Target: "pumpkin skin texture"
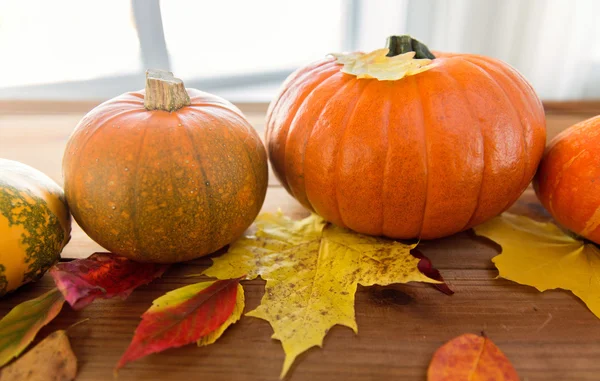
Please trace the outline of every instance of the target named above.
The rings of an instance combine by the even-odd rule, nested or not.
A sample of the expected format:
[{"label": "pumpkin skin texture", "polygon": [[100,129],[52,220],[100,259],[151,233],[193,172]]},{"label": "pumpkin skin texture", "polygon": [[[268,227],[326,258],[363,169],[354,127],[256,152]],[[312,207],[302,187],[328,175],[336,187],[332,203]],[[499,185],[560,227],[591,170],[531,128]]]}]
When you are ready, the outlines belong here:
[{"label": "pumpkin skin texture", "polygon": [[275,173],[288,192],[307,208],[336,224],[366,234],[402,239],[434,239],[460,232],[500,214],[514,203],[531,181],[543,153],[545,142],[545,117],[541,102],[528,82],[515,70],[501,61],[478,55],[437,53],[431,68],[424,72],[393,81],[381,81],[340,72],[341,65],[334,59],[326,59],[296,71],[286,81],[277,98],[271,103],[267,117],[266,141],[268,154]]},{"label": "pumpkin skin texture", "polygon": [[14,290],[23,284],[37,280],[60,258],[60,254],[70,238],[71,226],[71,218],[63,191],[57,184],[44,174],[26,165],[10,160],[0,159],[0,296]]},{"label": "pumpkin skin texture", "polygon": [[78,125],[68,143],[63,162],[66,195],[74,217],[88,235],[99,244],[114,253],[142,262],[169,263],[190,260],[213,252],[230,243],[248,228],[260,210],[265,197],[267,185],[267,162],[265,149],[257,133],[236,107],[221,98],[193,89],[187,89],[191,103],[173,112],[161,110],[148,111],[144,106],[145,91],[128,93],[108,101],[89,112]]},{"label": "pumpkin skin texture", "polygon": [[534,180],[534,187],[536,194],[543,205],[558,223],[579,235],[584,237],[596,243],[600,243],[600,115],[576,124],[563,131],[552,140],[547,148]]}]

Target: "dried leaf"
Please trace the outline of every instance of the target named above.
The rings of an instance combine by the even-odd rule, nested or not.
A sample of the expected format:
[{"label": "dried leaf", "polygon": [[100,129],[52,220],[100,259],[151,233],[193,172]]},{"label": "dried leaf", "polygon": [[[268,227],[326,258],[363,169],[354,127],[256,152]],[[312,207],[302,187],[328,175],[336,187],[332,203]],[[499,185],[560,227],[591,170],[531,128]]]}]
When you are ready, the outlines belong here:
[{"label": "dried leaf", "polygon": [[500,216],[474,228],[477,235],[484,236],[498,243],[502,248],[502,253],[492,259],[498,270],[500,277],[522,284],[532,286],[541,291],[558,288],[569,290],[582,300],[596,316],[600,318],[600,251],[594,244],[585,242],[572,237],[551,222],[537,222],[527,217],[505,213]]},{"label": "dried leaf", "polygon": [[471,334],[465,334],[451,340],[442,346],[435,352],[428,369],[427,381],[485,381],[489,380],[500,381],[518,381],[519,377],[509,360],[489,338]]},{"label": "dried leaf", "polygon": [[339,63],[345,66],[340,70],[345,73],[357,76],[357,78],[375,78],[379,80],[399,80],[406,76],[414,75],[425,71],[433,67],[432,59],[414,59],[415,52],[409,52],[391,57],[386,56],[389,51],[386,47],[369,53],[356,52],[350,53],[335,53],[331,54]]},{"label": "dried leaf", "polygon": [[311,347],[322,345],[324,337],[332,326],[339,324],[347,326],[357,332],[354,310],[354,296],[358,284],[366,286],[419,281],[437,283],[421,273],[417,267],[419,260],[409,253],[417,245],[409,245],[390,240],[362,235],[332,225],[315,215],[299,221],[291,220],[280,213],[275,215],[266,213],[259,216],[256,221],[257,230],[254,236],[244,237],[232,244],[227,253],[213,260],[213,265],[205,271],[206,275],[222,279],[244,276],[249,280],[260,276],[267,281],[260,307],[247,314],[269,321],[274,331],[273,338],[281,341],[286,356],[281,376],[285,375],[297,356]]},{"label": "dried leaf", "polygon": [[117,369],[121,368],[127,363],[152,353],[156,353],[171,348],[179,347],[196,341],[200,345],[207,345],[215,342],[228,327],[239,319],[244,307],[244,296],[243,289],[238,279],[203,282],[190,285],[174,290],[155,300],[151,308],[142,315],[142,321],[135,331],[133,340],[117,365]]},{"label": "dried leaf", "polygon": [[69,304],[75,309],[81,309],[88,305],[97,298],[107,299],[117,297],[124,299],[129,296],[134,289],[150,282],[154,279],[161,276],[168,267],[168,265],[135,262],[128,259],[107,253],[95,253],[86,259],[80,259],[69,262],[58,263],[50,269],[50,273],[59,289]]},{"label": "dried leaf", "polygon": [[77,372],[77,360],[73,352],[65,330],[60,330],[51,334],[15,362],[2,369],[0,376],[0,381],[11,381],[15,380],[26,381],[69,381],[74,380]]},{"label": "dried leaf", "polygon": [[58,289],[53,289],[39,297],[22,303],[13,308],[9,313],[0,320],[0,366],[4,365],[17,356],[22,353],[33,340],[40,329],[56,317],[60,311],[65,301]]}]

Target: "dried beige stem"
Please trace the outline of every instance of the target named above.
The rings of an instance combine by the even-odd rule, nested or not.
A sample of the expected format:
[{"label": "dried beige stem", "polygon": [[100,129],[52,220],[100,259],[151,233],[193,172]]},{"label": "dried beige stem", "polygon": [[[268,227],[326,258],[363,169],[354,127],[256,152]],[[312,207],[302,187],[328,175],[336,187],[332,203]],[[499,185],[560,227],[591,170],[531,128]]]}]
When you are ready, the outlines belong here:
[{"label": "dried beige stem", "polygon": [[146,83],[144,105],[147,110],[162,110],[172,112],[190,104],[190,98],[181,79],[174,77],[173,73],[167,71],[150,69],[146,71]]}]

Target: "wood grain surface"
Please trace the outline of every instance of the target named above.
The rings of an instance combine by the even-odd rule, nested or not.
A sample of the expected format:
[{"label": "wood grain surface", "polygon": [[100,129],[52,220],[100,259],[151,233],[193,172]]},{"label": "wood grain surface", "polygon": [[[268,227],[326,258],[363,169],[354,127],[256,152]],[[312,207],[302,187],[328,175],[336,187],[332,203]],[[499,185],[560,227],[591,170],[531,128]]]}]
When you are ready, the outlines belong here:
[{"label": "wood grain surface", "polygon": [[[348,328],[334,327],[326,338],[323,349],[313,348],[299,358],[288,376],[288,380],[425,380],[427,365],[435,349],[449,339],[467,332],[485,332],[509,357],[523,380],[600,380],[600,321],[571,293],[559,290],[541,293],[532,288],[496,278],[497,274],[490,259],[500,250],[495,244],[466,232],[445,239],[421,243],[420,248],[433,262],[456,293],[447,297],[424,283],[382,287],[359,287],[356,297],[356,312],[359,334],[355,335]],[[119,380],[277,380],[283,361],[283,352],[278,341],[270,339],[272,331],[267,322],[244,316],[241,321],[227,331],[216,344],[201,349],[192,345],[147,357],[129,365],[119,373]],[[71,343],[80,365],[78,380],[112,380],[114,366],[128,344],[141,315],[154,299],[173,289],[200,279],[182,277],[187,274],[197,274],[210,264],[210,259],[205,259],[174,265],[162,278],[135,291],[127,301],[97,301],[83,311],[75,312],[66,305],[58,317],[40,332],[39,338],[86,318],[91,320],[70,330]],[[94,104],[56,103],[52,107],[45,103],[0,102],[0,157],[21,161],[43,171],[62,184],[60,165],[66,140],[79,119]],[[588,103],[579,105],[554,103],[547,106],[549,139],[567,126],[600,112],[600,103]],[[280,187],[272,175],[263,211],[274,211],[279,208],[293,217],[303,217],[308,213]],[[0,314],[4,315],[18,303],[37,296],[54,286],[52,280],[46,275],[41,281],[24,287],[0,300]],[[63,253],[63,258],[81,258],[101,249],[75,225],[72,240]],[[532,190],[528,189],[514,207],[514,211],[543,216],[544,211],[537,202]],[[248,311],[257,306],[263,293],[264,282],[257,280],[244,283]],[[264,105],[241,105],[256,129],[263,135]]]}]

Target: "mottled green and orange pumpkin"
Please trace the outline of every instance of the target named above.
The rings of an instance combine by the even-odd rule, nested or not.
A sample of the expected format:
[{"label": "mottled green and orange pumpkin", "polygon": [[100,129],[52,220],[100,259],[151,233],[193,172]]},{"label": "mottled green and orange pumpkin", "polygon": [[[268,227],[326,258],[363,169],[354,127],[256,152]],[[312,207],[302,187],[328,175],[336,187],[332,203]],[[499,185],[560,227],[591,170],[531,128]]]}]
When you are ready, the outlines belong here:
[{"label": "mottled green and orange pumpkin", "polygon": [[457,233],[498,215],[514,203],[531,181],[544,151],[545,139],[545,117],[542,105],[531,85],[514,69],[497,59],[469,54],[432,53],[421,43],[407,36],[395,36],[389,39],[389,49],[368,54],[354,53],[327,58],[298,70],[287,79],[276,99],[271,103],[267,117],[266,136],[267,151],[275,173],[283,185],[302,205],[334,223],[361,233],[405,239],[414,238],[432,239]]},{"label": "mottled green and orange pumpkin", "polygon": [[559,134],[549,143],[534,180],[534,189],[541,202],[558,223],[577,234],[594,242],[600,244],[600,115],[573,125]]},{"label": "mottled green and orange pumpkin", "polygon": [[257,133],[237,108],[219,97],[193,89],[185,89],[182,82],[170,73],[159,71],[148,71],[145,90],[125,94],[105,102],[91,111],[81,120],[68,142],[63,161],[65,192],[74,218],[91,238],[112,252],[138,261],[168,263],[189,260],[211,253],[228,244],[243,233],[258,214],[266,195],[268,171],[265,149]]},{"label": "mottled green and orange pumpkin", "polygon": [[0,296],[14,290],[23,284],[36,280],[44,274],[60,257],[61,252],[70,239],[71,221],[68,207],[62,189],[46,175],[24,164],[0,158]]}]

